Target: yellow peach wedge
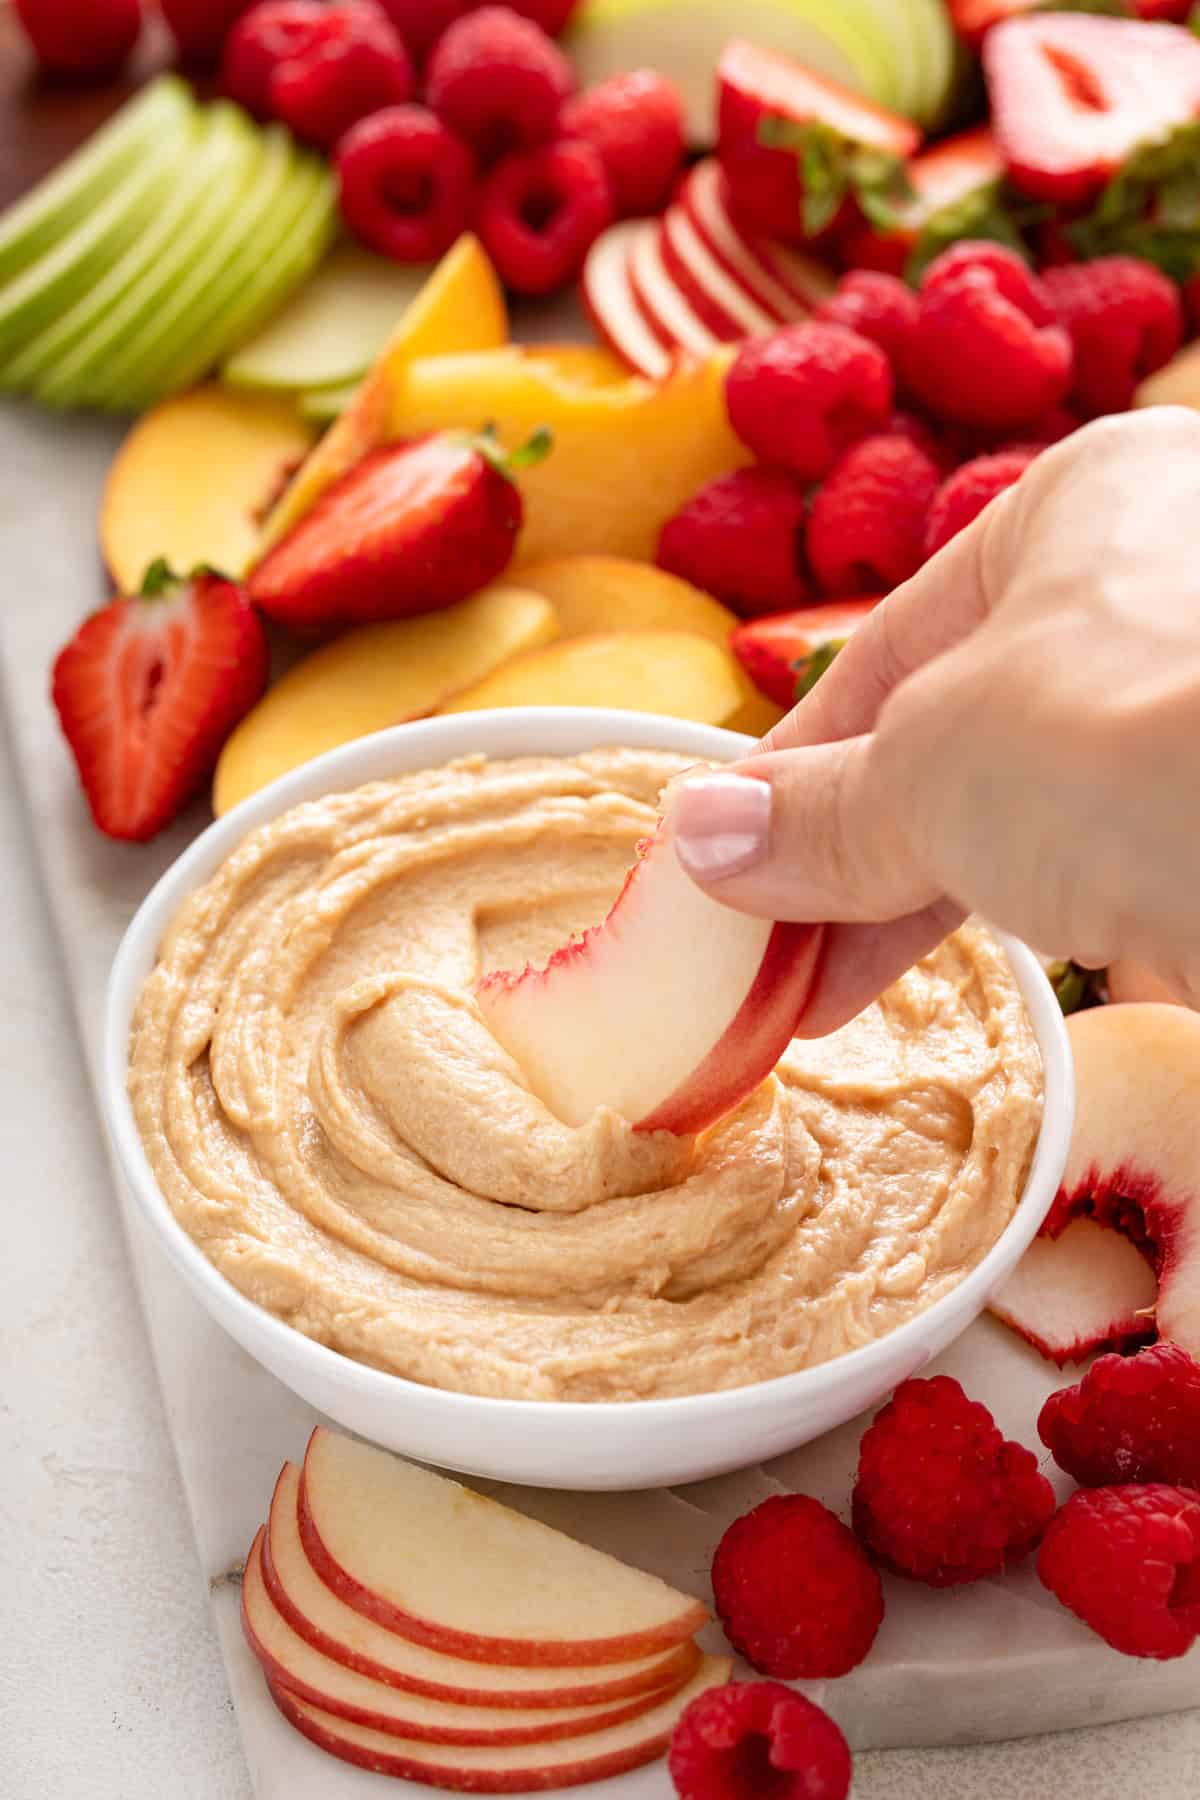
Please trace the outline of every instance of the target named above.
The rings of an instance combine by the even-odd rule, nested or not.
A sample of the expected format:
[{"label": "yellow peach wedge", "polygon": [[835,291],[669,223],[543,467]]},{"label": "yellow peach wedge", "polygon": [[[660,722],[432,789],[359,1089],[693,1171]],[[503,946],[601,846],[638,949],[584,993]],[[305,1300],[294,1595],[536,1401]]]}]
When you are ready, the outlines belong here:
[{"label": "yellow peach wedge", "polygon": [[508,322],[502,288],[488,257],[476,237],[464,233],[442,259],[405,312],[374,365],[347,406],[309,456],[266,521],[256,550],[259,557],[283,536],[326,489],[368,451],[397,434],[392,428],[398,386],[410,359],[438,357],[454,352],[491,350],[508,342]]},{"label": "yellow peach wedge", "polygon": [[659,532],[668,518],[707,481],[749,460],[728,424],[722,392],[727,353],[702,362],[684,362],[661,384],[632,376],[605,350],[554,346],[443,356],[409,362],[399,385],[390,427],[396,437],[493,423],[504,446],[517,448],[542,426],[550,429],[554,446],[544,461],[518,471],[526,518],[517,553],[526,562],[583,552],[653,561]]},{"label": "yellow peach wedge", "polygon": [[513,659],[439,708],[445,713],[495,708],[563,705],[622,708],[720,725],[736,714],[742,703],[742,692],[731,656],[710,639],[686,630],[603,633],[566,639]]},{"label": "yellow peach wedge", "polygon": [[218,816],[281,775],[329,749],[392,724],[430,714],[460,689],[473,687],[509,659],[552,642],[559,629],[552,606],[541,595],[497,583],[453,607],[419,617],[357,628],[307,656],[278,681],[238,726],[223,748],[214,776],[213,807]]},{"label": "yellow peach wedge", "polygon": [[148,565],[160,556],[184,573],[202,562],[233,576],[242,574],[255,548],[263,515],[277,496],[295,465],[308,454],[315,432],[286,401],[208,385],[168,399],[147,412],[127,436],[110,469],[100,509],[99,529],[103,557],[116,585],[125,592],[137,590]]}]

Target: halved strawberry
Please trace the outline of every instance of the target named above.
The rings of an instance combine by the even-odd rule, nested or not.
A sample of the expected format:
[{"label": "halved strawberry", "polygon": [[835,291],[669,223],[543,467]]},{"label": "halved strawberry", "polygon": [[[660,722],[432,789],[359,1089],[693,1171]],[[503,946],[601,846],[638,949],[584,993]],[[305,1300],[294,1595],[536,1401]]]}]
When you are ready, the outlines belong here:
[{"label": "halved strawberry", "polygon": [[55,659],[51,692],[96,825],[109,837],[144,842],[161,830],[202,787],[228,734],[264,691],[268,675],[268,646],[262,623],[243,588],[204,570],[180,580],[160,561],[149,568],[140,595],[117,598],[87,619]]},{"label": "halved strawberry", "polygon": [[804,686],[807,666],[818,653],[825,652],[823,666],[877,605],[879,596],[842,599],[827,604],[756,618],[737,627],[730,636],[731,649],[756,687],[777,704],[790,709]]},{"label": "halved strawberry", "polygon": [[1074,13],[1036,13],[1006,21],[989,32],[982,51],[994,134],[1011,180],[1031,197],[1070,206],[1084,203],[1122,166],[1134,148],[1160,140],[1178,126],[1200,117],[1200,42],[1189,30],[1173,25]]},{"label": "halved strawberry", "polygon": [[[1005,170],[989,126],[982,126],[954,135],[915,156],[906,164],[912,199],[898,205],[891,223],[874,225],[858,216],[839,237],[839,251],[848,267],[866,267],[900,275],[927,224],[946,209],[978,199],[978,206],[999,205],[994,190]],[[957,236],[983,236],[975,207]]]},{"label": "halved strawberry", "polygon": [[760,231],[794,242],[815,238],[835,225],[851,198],[871,209],[873,197],[895,199],[903,183],[903,162],[917,151],[921,134],[910,122],[875,105],[788,57],[741,40],[727,45],[718,62],[719,156],[736,212]]},{"label": "halved strawberry", "polygon": [[978,49],[988,31],[994,26],[1013,16],[1030,12],[1041,4],[1041,0],[948,0],[948,8],[955,31],[972,49]]},{"label": "halved strawberry", "polygon": [[469,595],[497,577],[509,563],[523,520],[522,498],[510,470],[547,452],[549,436],[538,433],[525,448],[507,457],[490,438],[456,433],[389,445],[368,453],[329,489],[254,569],[249,579],[250,594],[268,615],[295,630],[310,633],[437,610]]}]

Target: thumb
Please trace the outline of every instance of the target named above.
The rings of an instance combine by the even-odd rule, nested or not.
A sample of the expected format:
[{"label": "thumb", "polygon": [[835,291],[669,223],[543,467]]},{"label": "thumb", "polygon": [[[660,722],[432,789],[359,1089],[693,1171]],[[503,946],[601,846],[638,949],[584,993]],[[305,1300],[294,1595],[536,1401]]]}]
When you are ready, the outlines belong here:
[{"label": "thumb", "polygon": [[875,923],[903,918],[939,900],[939,886],[923,866],[915,822],[922,814],[910,795],[895,791],[900,779],[895,761],[881,758],[874,735],[757,755],[733,768],[691,777],[679,784],[670,817],[678,859],[694,881],[722,903],[757,916],[783,920]]}]

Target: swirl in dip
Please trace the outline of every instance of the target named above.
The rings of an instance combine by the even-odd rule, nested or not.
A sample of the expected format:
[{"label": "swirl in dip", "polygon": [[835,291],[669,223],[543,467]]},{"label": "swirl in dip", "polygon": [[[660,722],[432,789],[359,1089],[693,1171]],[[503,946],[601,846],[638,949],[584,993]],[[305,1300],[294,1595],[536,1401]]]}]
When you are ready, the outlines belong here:
[{"label": "swirl in dip", "polygon": [[792,1372],[878,1338],[931,1304],[980,1261],[1012,1217],[1042,1116],[1040,1055],[1004,953],[983,929],[966,925],[850,1025],[824,1040],[794,1042],[770,1080],[699,1138],[640,1133],[606,1110],[572,1130],[544,1108],[484,1026],[471,994],[479,973],[538,960],[605,914],[656,814],[657,794],[687,759],[626,748],[566,759],[466,760],[300,805],[253,833],[177,914],[134,1011],[128,1082],[146,1153],[173,1213],[215,1266],[245,1295],[311,1337],[361,1361],[424,1383],[490,1396],[606,1401],[712,1391]]}]

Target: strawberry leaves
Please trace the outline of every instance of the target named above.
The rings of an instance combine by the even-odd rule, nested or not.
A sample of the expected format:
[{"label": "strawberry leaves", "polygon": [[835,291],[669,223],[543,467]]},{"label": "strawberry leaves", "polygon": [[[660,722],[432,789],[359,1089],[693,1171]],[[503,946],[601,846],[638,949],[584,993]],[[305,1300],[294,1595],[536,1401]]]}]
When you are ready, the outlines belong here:
[{"label": "strawberry leaves", "polygon": [[1068,240],[1083,260],[1114,254],[1136,255],[1151,262],[1174,279],[1184,282],[1200,271],[1200,122],[1179,126],[1162,140],[1139,147],[1101,192],[1090,212],[1067,228]]},{"label": "strawberry leaves", "polygon": [[758,141],[768,148],[792,151],[797,157],[802,188],[802,222],[806,237],[816,238],[832,224],[848,199],[855,199],[867,220],[884,230],[896,223],[899,209],[914,197],[904,159],[859,145],[822,121],[798,122],[770,114],[760,124]]}]

